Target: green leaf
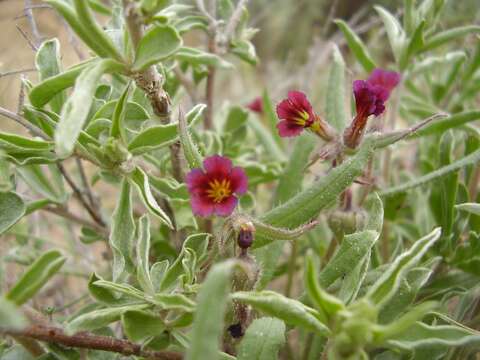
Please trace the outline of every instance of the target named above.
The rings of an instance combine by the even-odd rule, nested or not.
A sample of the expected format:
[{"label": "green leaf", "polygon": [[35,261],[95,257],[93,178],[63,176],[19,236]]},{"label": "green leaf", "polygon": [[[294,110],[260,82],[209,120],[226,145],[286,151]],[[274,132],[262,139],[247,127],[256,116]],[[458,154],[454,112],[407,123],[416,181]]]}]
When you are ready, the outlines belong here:
[{"label": "green leaf", "polygon": [[224,326],[224,320],[231,283],[231,278],[233,270],[238,266],[237,262],[232,260],[214,265],[211,269],[202,285],[197,297],[197,309],[194,316],[194,320],[191,332],[191,342],[186,354],[186,360],[200,360],[209,359],[213,360],[220,359],[219,351],[220,349],[220,340]]},{"label": "green leaf", "polygon": [[242,291],[231,294],[232,299],[245,303],[269,315],[280,319],[289,324],[301,327],[307,330],[313,331],[319,334],[328,335],[330,331],[326,325],[320,321],[321,315],[315,310],[294,299],[290,299],[276,292],[264,290],[259,292],[246,292]]},{"label": "green leaf", "polygon": [[368,50],[366,46],[354,31],[349,27],[347,23],[339,19],[337,19],[334,21],[343,33],[347,41],[348,46],[353,53],[357,60],[362,66],[366,72],[370,73],[373,69],[377,67]]},{"label": "green leaf", "polygon": [[109,54],[107,50],[103,48],[102,44],[99,44],[96,38],[91,36],[90,32],[85,30],[83,25],[80,21],[74,9],[69,4],[64,1],[60,0],[45,0],[45,2],[55,8],[59,12],[79,38],[91,49],[99,56],[104,58],[108,58]]},{"label": "green leaf", "polygon": [[[371,247],[370,249],[356,265],[353,270],[348,273],[342,280],[340,291],[337,296],[346,304],[349,304],[355,300],[361,288],[367,274],[369,268],[372,249]],[[382,202],[377,193],[370,195],[365,204],[368,215],[367,219],[367,223],[364,230],[374,231],[381,235],[383,225],[384,211]]]},{"label": "green leaf", "polygon": [[[17,171],[30,188],[52,202],[57,203],[62,203],[66,202],[68,197],[63,185],[63,178],[58,169],[55,165],[42,166],[40,165],[28,165],[26,166],[17,167]],[[50,175],[51,176],[47,176],[47,170]]]},{"label": "green leaf", "polygon": [[150,337],[161,335],[165,330],[165,325],[161,317],[150,312],[139,310],[128,310],[123,313],[121,317],[123,328],[128,338],[132,341],[141,342]]},{"label": "green leaf", "polygon": [[28,96],[33,106],[38,107],[42,107],[54,98],[58,94],[62,92],[62,90],[66,89],[74,85],[77,78],[82,72],[86,68],[98,62],[98,60],[94,59],[93,60],[89,60],[74,66],[62,73],[48,78],[32,88]]},{"label": "green leaf", "polygon": [[122,303],[122,299],[121,301],[112,290],[96,285],[95,282],[104,280],[95,273],[92,273],[89,280],[88,285],[88,289],[91,296],[97,301],[104,304],[111,305],[117,305]]},{"label": "green leaf", "polygon": [[337,279],[345,275],[347,275],[364,259],[365,255],[369,254],[370,250],[377,240],[380,234],[375,231],[367,230],[345,236],[341,244],[339,249],[334,256],[320,273],[319,278],[320,287],[327,288]]},{"label": "green leaf", "polygon": [[372,286],[369,290],[366,296],[375,304],[384,304],[394,295],[407,271],[417,263],[434,243],[440,238],[441,232],[441,228],[436,228],[429,234],[415,242],[409,250],[398,256],[395,260],[383,274]]},{"label": "green leaf", "polygon": [[426,283],[429,279],[433,271],[430,267],[434,267],[439,262],[433,262],[433,265],[428,267],[417,267],[410,270],[401,283],[395,294],[382,308],[378,317],[380,323],[385,324],[393,322],[400,315],[405,312],[406,309],[413,304],[419,291]]},{"label": "green leaf", "polygon": [[109,243],[112,249],[113,255],[113,263],[112,268],[114,282],[123,279],[126,270],[131,272],[133,266],[131,257],[133,246],[133,241],[135,234],[135,223],[133,217],[133,208],[131,190],[129,183],[125,178],[122,183],[122,187],[118,201],[112,217],[112,222]]},{"label": "green leaf", "polygon": [[416,131],[411,135],[407,138],[412,139],[424,136],[428,136],[436,134],[440,134],[450,129],[454,128],[459,127],[470,122],[475,121],[480,119],[480,111],[467,111],[451,115],[445,118],[433,121],[422,127]]},{"label": "green leaf", "polygon": [[[58,75],[61,71],[60,46],[59,40],[55,38],[43,42],[36,54],[35,63],[40,75],[40,80],[43,81],[48,78]],[[50,101],[51,108],[54,112],[59,113],[66,99],[65,94],[66,93],[60,92]]]},{"label": "green leaf", "polygon": [[59,270],[67,259],[58,251],[52,250],[45,253],[36,260],[24,273],[6,295],[6,298],[18,306],[23,304],[35,295]]},{"label": "green leaf", "polygon": [[134,63],[132,67],[132,71],[140,71],[145,69],[151,65],[155,64],[172,55],[179,49],[182,44],[182,39],[174,27],[167,25],[155,25],[143,36],[138,46]]},{"label": "green leaf", "polygon": [[25,137],[19,135],[0,132],[0,148],[6,151],[19,152],[42,151],[48,151],[52,150],[52,142],[37,139],[33,139]]},{"label": "green leaf", "polygon": [[406,51],[405,47],[406,43],[406,36],[404,31],[401,25],[395,17],[389,12],[381,6],[373,6],[379,15],[382,20],[384,24],[393,53],[397,62],[401,60],[404,51]]},{"label": "green leaf", "polygon": [[121,62],[123,61],[123,57],[111,39],[107,35],[96,21],[92,13],[89,8],[88,1],[80,0],[73,0],[74,4],[77,15],[77,18],[80,24],[87,36],[95,42],[108,56],[116,60]]},{"label": "green leaf", "polygon": [[285,324],[278,319],[265,317],[254,320],[247,329],[238,349],[237,360],[277,360],[278,352],[285,342]]},{"label": "green leaf", "polygon": [[344,130],[346,122],[346,106],[345,75],[345,63],[340,51],[336,45],[333,46],[333,60],[331,65],[327,88],[326,107],[326,121],[330,123],[338,132],[342,132]]},{"label": "green leaf", "polygon": [[476,33],[480,33],[480,26],[476,25],[469,25],[465,26],[452,28],[436,34],[430,37],[426,40],[425,44],[422,49],[422,51],[428,51],[445,44],[460,37],[470,34]]},{"label": "green leaf", "polygon": [[26,207],[22,199],[18,195],[13,192],[0,192],[0,235],[2,234],[22,218],[26,211]]},{"label": "green leaf", "polygon": [[196,66],[201,65],[206,65],[221,68],[228,69],[233,68],[233,65],[220,57],[214,54],[208,53],[198,49],[189,47],[180,47],[175,53],[175,58],[181,61],[184,61]]},{"label": "green leaf", "polygon": [[[372,139],[365,140],[357,153],[352,157],[340,165],[334,168],[326,175],[315,182],[308,188],[299,193],[294,197],[285,203],[273,209],[260,218],[262,222],[279,227],[284,227],[291,228],[299,226],[310,221],[318,215],[320,211],[333,203],[338,197],[354,180],[358,176],[362,174],[366,166],[374,151]],[[269,241],[259,242],[265,245]]]},{"label": "green leaf", "polygon": [[[131,140],[128,146],[128,150],[134,155],[138,155],[173,144],[178,138],[178,124],[174,123],[166,125],[158,125],[147,128],[141,132]],[[193,126],[197,122],[206,106],[203,104],[199,104],[186,114],[186,119],[189,126]]]},{"label": "green leaf", "polygon": [[426,21],[422,20],[415,30],[408,43],[406,46],[406,51],[403,52],[401,61],[400,62],[400,68],[405,69],[408,64],[409,60],[424,46],[424,29],[426,25]]},{"label": "green leaf", "polygon": [[178,129],[180,140],[185,158],[187,162],[190,169],[198,168],[202,168],[203,158],[199,151],[197,146],[194,142],[189,131],[187,122],[182,112],[179,115],[178,125]]},{"label": "green leaf", "polygon": [[153,194],[152,194],[149,182],[149,178],[141,168],[137,167],[130,175],[130,179],[135,186],[144,204],[151,213],[156,216],[166,225],[173,230],[173,225],[169,217],[165,212],[158,204]]},{"label": "green leaf", "polygon": [[315,308],[321,312],[326,322],[330,319],[334,317],[337,312],[345,309],[345,306],[342,301],[331,295],[321,288],[318,282],[318,277],[315,268],[313,258],[311,253],[309,253],[306,258],[305,281],[307,293],[309,297],[315,306]]},{"label": "green leaf", "polygon": [[455,205],[455,208],[460,211],[464,211],[472,214],[480,216],[480,204],[478,203],[463,203],[461,204]]},{"label": "green leaf", "polygon": [[386,198],[393,196],[399,193],[407,191],[413,188],[427,184],[427,183],[443,177],[464,167],[475,164],[480,160],[480,149],[465,157],[439,169],[421,177],[404,183],[401,185],[387,189],[379,194],[381,197]]},{"label": "green leaf", "polygon": [[96,310],[86,313],[80,315],[68,323],[65,329],[65,332],[72,335],[81,331],[89,331],[99,329],[119,320],[124,313],[131,310],[142,310],[148,308],[150,305],[145,304],[143,305],[130,305],[118,307],[113,307],[104,309]]},{"label": "green leaf", "polygon": [[0,328],[18,329],[22,329],[24,327],[28,324],[27,320],[25,318],[14,303],[4,298],[0,298]]},{"label": "green leaf", "polygon": [[137,279],[140,285],[144,291],[150,294],[154,294],[154,289],[151,277],[150,276],[149,262],[150,240],[150,223],[148,215],[145,215],[140,218],[139,222],[138,233],[138,239],[136,247],[137,269]]},{"label": "green leaf", "polygon": [[196,303],[185,296],[181,294],[164,294],[160,293],[154,295],[149,301],[160,307],[163,310],[179,310],[183,312],[194,312]]},{"label": "green leaf", "polygon": [[377,327],[376,331],[377,341],[382,342],[390,338],[403,333],[411,327],[415,322],[420,320],[428,313],[438,306],[437,302],[428,301],[422,303],[415,306],[409,311],[398,318],[394,321],[387,325]]},{"label": "green leaf", "polygon": [[411,349],[431,346],[440,347],[446,347],[463,346],[468,344],[477,345],[480,343],[480,332],[465,327],[446,325],[431,326],[420,322],[418,322],[403,333],[388,340],[387,344],[391,347],[397,348],[404,351],[411,351]]},{"label": "green leaf", "polygon": [[63,107],[61,117],[55,133],[56,150],[60,157],[66,157],[71,154],[85,122],[86,122],[94,96],[95,90],[102,75],[107,72],[120,71],[124,66],[112,60],[106,59],[84,69],[76,81],[73,93],[69,98]]},{"label": "green leaf", "polygon": [[125,120],[127,108],[129,92],[130,90],[130,82],[125,88],[124,92],[122,94],[119,99],[116,103],[112,119],[112,123],[110,129],[110,136],[118,139],[121,138],[125,142],[127,142],[126,127]]}]

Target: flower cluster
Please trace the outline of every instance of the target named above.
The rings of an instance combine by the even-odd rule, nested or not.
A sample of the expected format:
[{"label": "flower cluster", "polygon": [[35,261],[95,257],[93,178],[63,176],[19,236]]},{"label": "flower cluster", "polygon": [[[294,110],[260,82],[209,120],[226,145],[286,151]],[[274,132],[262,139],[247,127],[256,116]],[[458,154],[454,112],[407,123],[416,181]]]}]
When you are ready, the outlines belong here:
[{"label": "flower cluster", "polygon": [[203,169],[197,168],[188,173],[186,179],[187,187],[190,193],[192,210],[195,215],[206,217],[214,214],[220,216],[229,216],[233,211],[238,203],[238,199],[236,195],[244,194],[247,190],[248,184],[248,179],[243,169],[239,167],[233,167],[230,159],[219,155],[215,155],[205,159],[203,163]]},{"label": "flower cluster", "polygon": [[[349,127],[345,129],[343,136],[343,141],[345,145],[351,148],[356,148],[362,139],[369,115],[379,116],[385,111],[385,103],[388,99],[392,91],[400,80],[400,74],[380,69],[374,69],[367,80],[356,80],[353,84],[353,89],[356,105],[356,115]],[[318,116],[314,111],[312,106],[304,93],[297,91],[290,91],[287,98],[281,101],[277,106],[277,115],[280,121],[277,125],[280,137],[290,137],[299,135],[303,130],[307,129],[313,132],[325,140],[330,141],[336,138],[336,132],[329,124]]]},{"label": "flower cluster", "polygon": [[392,90],[396,87],[400,80],[400,74],[380,69],[374,69],[367,80],[356,80],[353,84],[353,89],[356,106],[356,115],[351,124],[345,131],[343,135],[344,144],[351,148],[355,148],[359,145],[364,133],[369,115],[379,116],[385,111],[385,103],[388,99]]},{"label": "flower cluster", "polygon": [[318,116],[313,110],[312,106],[304,93],[297,91],[290,91],[287,98],[281,101],[277,106],[277,115],[281,120],[277,125],[280,137],[290,137],[299,135],[303,130],[308,129],[327,141],[332,140],[335,136],[335,132],[331,126]]}]

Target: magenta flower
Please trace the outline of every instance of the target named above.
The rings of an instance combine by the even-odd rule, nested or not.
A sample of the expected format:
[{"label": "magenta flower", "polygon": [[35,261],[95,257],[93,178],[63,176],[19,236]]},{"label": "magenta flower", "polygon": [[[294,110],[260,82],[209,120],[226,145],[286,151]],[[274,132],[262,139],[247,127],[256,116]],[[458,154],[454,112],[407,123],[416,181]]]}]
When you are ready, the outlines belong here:
[{"label": "magenta flower", "polygon": [[353,84],[353,89],[356,105],[356,115],[351,124],[345,131],[343,136],[345,145],[351,148],[355,148],[359,145],[364,133],[369,115],[379,116],[385,111],[385,103],[388,99],[391,92],[400,81],[400,74],[380,69],[374,69],[367,80],[355,80]]},{"label": "magenta flower", "polygon": [[248,183],[247,177],[243,169],[239,167],[232,167],[232,163],[230,159],[219,155],[215,155],[205,159],[203,163],[203,169],[196,168],[189,172],[186,177],[187,187],[190,193],[192,210],[195,215],[206,217],[215,214],[219,216],[229,216],[235,208],[238,202],[237,194],[243,194],[247,191]]},{"label": "magenta flower", "polygon": [[277,125],[280,137],[290,137],[299,135],[304,129],[308,129],[328,141],[334,138],[334,130],[314,112],[312,106],[304,93],[297,91],[290,91],[287,98],[281,101],[277,106],[277,115],[281,120]]},{"label": "magenta flower", "polygon": [[263,114],[263,103],[262,98],[258,96],[248,104],[247,103],[247,108],[252,111],[259,114]]}]

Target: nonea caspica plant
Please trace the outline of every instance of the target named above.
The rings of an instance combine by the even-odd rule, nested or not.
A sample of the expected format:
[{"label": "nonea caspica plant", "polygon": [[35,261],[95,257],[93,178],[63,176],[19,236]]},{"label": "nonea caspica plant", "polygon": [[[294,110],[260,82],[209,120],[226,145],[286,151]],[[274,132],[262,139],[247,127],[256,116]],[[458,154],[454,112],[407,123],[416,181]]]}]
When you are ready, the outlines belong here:
[{"label": "nonea caspica plant", "polygon": [[[381,1],[384,7],[366,2],[360,10],[349,1],[217,0],[47,0],[35,2],[0,2],[0,10],[19,5],[18,26],[33,57],[29,68],[1,70],[0,85],[7,79],[20,86],[19,104],[1,105],[0,152],[0,360],[22,359],[301,360],[477,359],[480,355],[480,64],[480,27],[468,1],[421,0]],[[13,43],[3,49],[17,59]]]}]

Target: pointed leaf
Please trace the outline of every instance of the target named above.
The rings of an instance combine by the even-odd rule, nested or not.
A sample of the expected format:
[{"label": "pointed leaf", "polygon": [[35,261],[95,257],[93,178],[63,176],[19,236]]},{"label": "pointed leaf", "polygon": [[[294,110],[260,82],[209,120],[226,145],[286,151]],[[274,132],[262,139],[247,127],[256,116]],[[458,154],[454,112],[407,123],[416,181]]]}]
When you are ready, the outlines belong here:
[{"label": "pointed leaf", "polygon": [[136,57],[133,66],[133,71],[140,71],[145,69],[149,66],[159,62],[164,59],[174,54],[179,49],[182,44],[182,40],[176,29],[168,25],[155,25],[143,36],[136,51]]},{"label": "pointed leaf", "polygon": [[35,295],[50,279],[54,275],[58,272],[66,260],[61,253],[55,250],[52,250],[45,253],[41,256],[31,265],[29,267],[6,295],[6,298],[17,305],[22,305]]},{"label": "pointed leaf", "polygon": [[22,218],[26,211],[26,207],[22,199],[18,195],[13,192],[0,192],[0,235],[6,231],[18,221]]},{"label": "pointed leaf", "polygon": [[285,342],[285,324],[279,319],[265,317],[254,320],[247,329],[242,341],[239,346],[237,357],[238,360],[277,360],[278,352]]}]

